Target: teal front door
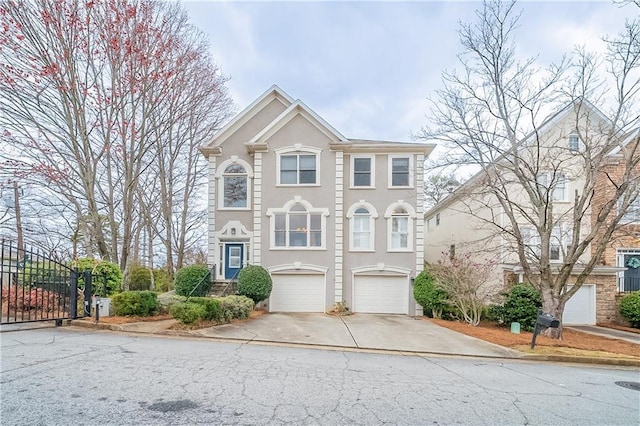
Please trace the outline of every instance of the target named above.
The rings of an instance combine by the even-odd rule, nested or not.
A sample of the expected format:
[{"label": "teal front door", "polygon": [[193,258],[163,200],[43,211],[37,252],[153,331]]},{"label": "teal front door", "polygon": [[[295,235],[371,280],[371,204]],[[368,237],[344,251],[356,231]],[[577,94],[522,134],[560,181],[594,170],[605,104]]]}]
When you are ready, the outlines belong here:
[{"label": "teal front door", "polygon": [[236,279],[238,274],[242,267],[243,251],[244,244],[225,244],[225,279]]}]

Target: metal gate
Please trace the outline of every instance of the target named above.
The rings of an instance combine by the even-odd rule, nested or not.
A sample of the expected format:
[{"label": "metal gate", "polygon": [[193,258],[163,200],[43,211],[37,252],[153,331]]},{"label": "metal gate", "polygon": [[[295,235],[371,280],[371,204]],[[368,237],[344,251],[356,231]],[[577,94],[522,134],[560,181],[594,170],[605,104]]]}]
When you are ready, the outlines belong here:
[{"label": "metal gate", "polygon": [[[55,321],[60,324],[64,319],[73,319],[87,315],[89,304],[85,307],[84,300],[90,300],[90,295],[79,294],[78,279],[91,280],[84,274],[80,274],[75,270],[46,256],[42,252],[24,247],[20,248],[14,242],[2,240],[0,244],[0,298],[2,309],[1,324],[41,321]],[[86,290],[90,291],[89,285]]]}]

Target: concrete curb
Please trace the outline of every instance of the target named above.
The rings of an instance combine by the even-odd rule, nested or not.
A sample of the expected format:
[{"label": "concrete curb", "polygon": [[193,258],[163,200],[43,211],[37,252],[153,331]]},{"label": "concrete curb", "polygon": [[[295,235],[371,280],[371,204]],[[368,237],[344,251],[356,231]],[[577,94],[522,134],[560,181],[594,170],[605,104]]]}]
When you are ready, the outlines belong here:
[{"label": "concrete curb", "polygon": [[70,320],[68,324],[83,328],[149,335],[156,335],[166,337],[178,337],[214,340],[222,342],[252,344],[285,347],[293,347],[340,351],[425,356],[429,355],[436,356],[450,356],[472,358],[534,361],[539,362],[554,362],[584,364],[630,367],[640,367],[640,360],[621,358],[600,358],[563,355],[528,354],[508,348],[500,347],[513,352],[513,356],[489,356],[403,350],[345,346],[291,342],[282,342],[257,339],[231,338],[227,337],[223,338],[208,335],[197,330],[190,331],[186,330],[167,330],[145,331],[131,329],[133,324],[142,324],[134,323],[121,325],[91,322],[83,320]]}]

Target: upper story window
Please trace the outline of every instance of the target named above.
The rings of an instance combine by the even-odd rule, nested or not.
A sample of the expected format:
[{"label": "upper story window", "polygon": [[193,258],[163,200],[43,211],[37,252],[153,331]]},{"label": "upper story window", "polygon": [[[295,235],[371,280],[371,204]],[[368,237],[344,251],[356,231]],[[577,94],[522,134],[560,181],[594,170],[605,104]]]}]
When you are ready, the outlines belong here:
[{"label": "upper story window", "polygon": [[225,168],[223,175],[224,185],[224,197],[223,206],[232,208],[237,207],[247,207],[247,191],[248,187],[246,170],[241,164],[232,164]]},{"label": "upper story window", "polygon": [[568,196],[567,185],[567,177],[563,174],[556,174],[544,172],[538,175],[538,181],[542,194],[546,196],[547,191],[551,191],[551,201],[567,201]]},{"label": "upper story window", "polygon": [[[558,262],[563,261],[566,254],[570,249],[572,244],[572,228],[565,224],[556,224],[552,229],[549,244],[549,260],[553,262]],[[525,226],[520,229],[522,236],[525,249],[525,254],[532,259],[538,259],[541,253],[541,238],[537,231],[532,226]]]},{"label": "upper story window", "polygon": [[412,173],[412,156],[391,155],[393,156],[389,156],[389,187],[393,188],[398,187],[404,188],[408,187],[412,187],[412,182],[413,178]]},{"label": "upper story window", "polygon": [[572,132],[568,137],[568,149],[573,152],[580,152],[582,149],[582,144],[578,135],[577,132]]},{"label": "upper story window", "polygon": [[[633,202],[629,206],[627,210],[623,216],[621,220],[622,223],[640,223],[640,196],[637,196]],[[621,205],[620,201],[618,203],[618,209]]]},{"label": "upper story window", "polygon": [[350,251],[374,251],[375,237],[375,219],[379,216],[374,206],[362,200],[349,208],[346,215],[350,222]]},{"label": "upper story window", "polygon": [[297,143],[294,147],[283,148],[276,150],[277,156],[277,173],[278,185],[307,185],[311,186],[319,184],[319,169],[318,160],[321,150],[311,147],[304,147]]},{"label": "upper story window", "polygon": [[249,179],[253,176],[250,165],[245,161],[240,159],[236,156],[232,156],[230,159],[221,163],[216,176],[219,182],[219,201],[218,208],[222,209],[239,210],[246,210],[250,208],[250,193],[251,187]]},{"label": "upper story window", "polygon": [[355,156],[351,155],[351,187],[364,188],[371,188],[375,187],[375,156]]},{"label": "upper story window", "polygon": [[271,219],[271,248],[294,249],[324,249],[326,246],[326,218],[329,214],[328,209],[314,209],[311,204],[301,199],[301,197],[297,197],[289,202],[281,209],[268,209],[267,214]]},{"label": "upper story window", "polygon": [[388,251],[413,251],[413,220],[415,217],[415,211],[412,206],[401,200],[388,207],[385,216],[388,224],[387,229],[388,246]]}]

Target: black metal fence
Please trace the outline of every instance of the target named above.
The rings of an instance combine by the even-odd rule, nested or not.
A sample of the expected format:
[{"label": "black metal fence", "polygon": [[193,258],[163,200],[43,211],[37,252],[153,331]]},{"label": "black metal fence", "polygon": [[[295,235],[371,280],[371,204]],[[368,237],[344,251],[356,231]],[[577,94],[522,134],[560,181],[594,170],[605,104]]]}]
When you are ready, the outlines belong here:
[{"label": "black metal fence", "polygon": [[2,309],[1,324],[12,323],[72,319],[85,316],[86,310],[84,300],[90,300],[90,296],[78,291],[79,275],[77,271],[64,264],[57,262],[38,250],[21,247],[10,241],[2,240],[0,244],[0,298]]}]

